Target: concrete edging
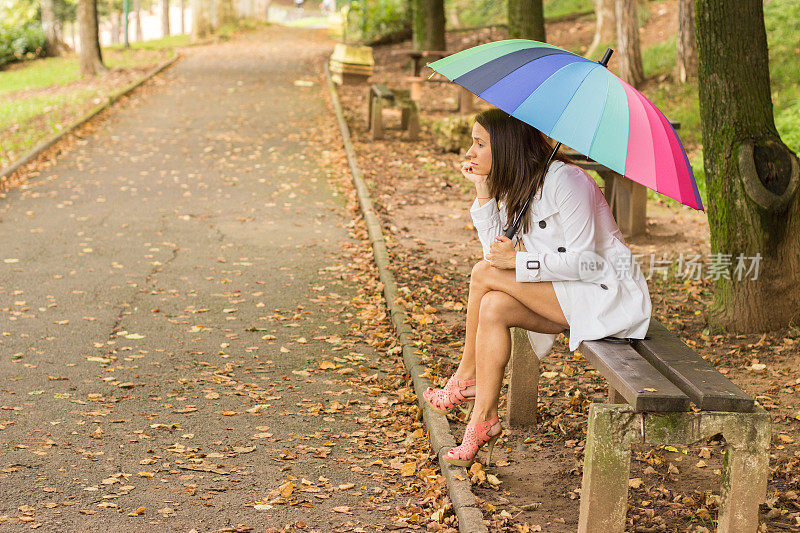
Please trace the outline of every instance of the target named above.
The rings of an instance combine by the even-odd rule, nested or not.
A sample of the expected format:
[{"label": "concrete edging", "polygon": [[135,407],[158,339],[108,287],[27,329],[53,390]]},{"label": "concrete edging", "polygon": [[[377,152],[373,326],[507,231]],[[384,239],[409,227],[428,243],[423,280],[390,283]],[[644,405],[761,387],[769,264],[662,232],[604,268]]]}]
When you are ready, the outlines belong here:
[{"label": "concrete edging", "polygon": [[390,268],[389,256],[380,223],[374,210],[367,186],[360,171],[347,124],[344,117],[336,88],[332,83],[327,63],[324,65],[326,78],[361,210],[365,220],[380,278],[384,286],[383,291],[392,322],[399,339],[404,364],[411,377],[431,443],[439,458],[440,468],[446,480],[449,494],[458,522],[460,533],[487,533],[489,529],[484,525],[482,512],[477,506],[466,469],[451,465],[443,460],[444,451],[457,444],[451,433],[447,417],[432,410],[423,399],[422,393],[431,383],[424,375],[426,368],[422,365],[420,356],[416,354],[411,337],[412,328],[407,323],[408,316],[404,308],[395,303],[397,295],[397,286]]},{"label": "concrete edging", "polygon": [[105,102],[97,105],[88,112],[70,124],[62,131],[43,141],[8,166],[0,170],[0,190],[3,190],[3,182],[37,158],[44,152],[59,142],[62,138],[71,133],[124,96],[128,94],[148,80],[158,74],[178,60],[183,55],[177,51],[172,57],[153,68],[141,78],[107,97]]}]

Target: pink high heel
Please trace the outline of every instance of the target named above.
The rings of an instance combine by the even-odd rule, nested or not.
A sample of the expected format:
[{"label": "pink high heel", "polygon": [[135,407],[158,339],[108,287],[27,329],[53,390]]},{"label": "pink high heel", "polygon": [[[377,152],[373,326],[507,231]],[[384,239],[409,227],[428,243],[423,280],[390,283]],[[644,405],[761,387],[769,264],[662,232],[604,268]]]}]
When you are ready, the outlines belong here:
[{"label": "pink high heel", "polygon": [[453,375],[443,388],[436,388],[429,387],[424,391],[423,396],[433,410],[441,414],[447,414],[454,408],[466,402],[471,402],[467,410],[465,415],[468,419],[474,406],[474,396],[470,397],[464,397],[463,392],[466,388],[476,385],[476,379],[466,380],[457,380]]},{"label": "pink high heel", "polygon": [[494,425],[500,422],[498,417],[496,416],[491,419],[486,421],[467,425],[464,437],[460,445],[450,449],[444,456],[444,460],[451,464],[458,466],[469,467],[475,462],[478,452],[484,444],[488,444],[488,455],[486,466],[490,464],[494,445],[498,439],[502,434],[502,428],[498,434],[490,436],[488,432]]}]

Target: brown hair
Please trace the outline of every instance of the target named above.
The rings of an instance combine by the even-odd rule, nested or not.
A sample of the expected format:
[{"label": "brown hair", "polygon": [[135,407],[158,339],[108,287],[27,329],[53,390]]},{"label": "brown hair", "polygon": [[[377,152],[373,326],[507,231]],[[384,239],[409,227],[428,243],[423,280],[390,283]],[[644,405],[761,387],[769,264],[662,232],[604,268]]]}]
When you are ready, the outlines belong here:
[{"label": "brown hair", "polygon": [[[498,200],[504,200],[507,214],[507,227],[511,225],[527,200],[541,188],[544,181],[543,168],[553,148],[544,134],[539,130],[499,109],[489,109],[478,114],[475,120],[489,132],[492,163],[487,180],[490,195]],[[530,224],[530,217],[526,215],[522,221],[519,232],[528,232]],[[570,161],[558,153],[553,160]]]}]

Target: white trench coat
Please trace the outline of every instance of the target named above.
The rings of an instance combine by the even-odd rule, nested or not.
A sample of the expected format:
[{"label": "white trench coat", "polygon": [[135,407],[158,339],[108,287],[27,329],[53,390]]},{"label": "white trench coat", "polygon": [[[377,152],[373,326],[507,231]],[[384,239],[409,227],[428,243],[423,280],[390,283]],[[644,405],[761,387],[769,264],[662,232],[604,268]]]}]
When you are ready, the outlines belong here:
[{"label": "white trench coat", "polygon": [[[651,302],[645,278],[627,246],[599,187],[587,173],[578,167],[555,160],[550,166],[543,185],[531,202],[527,216],[532,219],[528,233],[518,232],[516,239],[521,240],[526,251],[516,252],[516,282],[551,281],[560,305],[569,325],[569,349],[574,352],[583,340],[593,340],[608,336],[644,339],[651,316]],[[507,219],[504,203],[492,199],[481,207],[477,199],[469,209],[486,257],[495,238],[503,233]],[[548,353],[554,342],[556,335],[528,331],[528,336],[535,354],[540,358]]]}]

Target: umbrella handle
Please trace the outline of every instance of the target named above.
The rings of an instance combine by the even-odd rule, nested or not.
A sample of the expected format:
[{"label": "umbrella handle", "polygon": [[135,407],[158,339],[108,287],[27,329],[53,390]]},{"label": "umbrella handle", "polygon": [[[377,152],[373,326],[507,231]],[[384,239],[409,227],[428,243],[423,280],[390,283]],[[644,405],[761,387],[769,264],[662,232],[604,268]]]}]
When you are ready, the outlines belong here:
[{"label": "umbrella handle", "polygon": [[[526,213],[533,195],[537,193],[535,190],[532,196],[528,198],[523,206],[521,211],[517,214],[513,223],[504,233],[507,238],[512,239],[517,232],[522,219]],[[549,166],[562,144],[561,142],[558,142],[549,157],[542,170],[542,174],[545,175]]]}]

